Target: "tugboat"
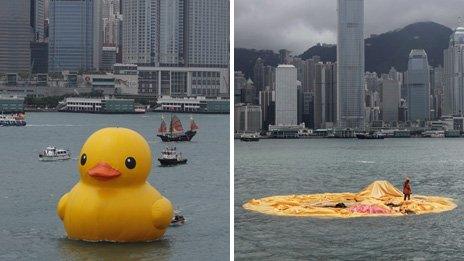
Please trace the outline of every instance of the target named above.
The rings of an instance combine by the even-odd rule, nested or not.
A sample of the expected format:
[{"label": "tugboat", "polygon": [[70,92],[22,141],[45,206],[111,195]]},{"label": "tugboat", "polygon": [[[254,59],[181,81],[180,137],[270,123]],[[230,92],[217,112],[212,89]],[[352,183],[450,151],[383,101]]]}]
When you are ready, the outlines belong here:
[{"label": "tugboat", "polygon": [[360,133],[356,134],[356,136],[358,139],[384,139],[385,137],[385,135],[384,134],[376,133]]},{"label": "tugboat", "polygon": [[168,131],[164,117],[158,130],[158,134],[157,136],[161,138],[163,142],[173,142],[190,141],[196,134],[198,127],[192,117],[191,119],[190,130],[184,132],[181,122],[177,116],[172,116],[171,114],[171,119],[169,129]]},{"label": "tugboat", "polygon": [[260,140],[260,138],[258,134],[242,134],[240,138],[241,141],[248,142],[256,142]]},{"label": "tugboat", "polygon": [[187,163],[187,159],[183,158],[182,154],[177,152],[175,147],[166,147],[162,152],[161,156],[158,159],[162,167],[163,166],[172,166],[181,164],[185,164]]},{"label": "tugboat", "polygon": [[62,149],[58,149],[52,146],[48,146],[46,149],[39,153],[39,160],[42,161],[53,161],[68,160],[72,157],[71,156],[68,150]]},{"label": "tugboat", "polygon": [[0,117],[0,126],[26,126],[26,122],[25,119],[24,114],[20,113],[19,114],[5,115],[1,114]]},{"label": "tugboat", "polygon": [[185,224],[186,220],[182,214],[178,211],[175,211],[175,214],[172,220],[171,221],[170,226],[173,227],[180,226]]}]

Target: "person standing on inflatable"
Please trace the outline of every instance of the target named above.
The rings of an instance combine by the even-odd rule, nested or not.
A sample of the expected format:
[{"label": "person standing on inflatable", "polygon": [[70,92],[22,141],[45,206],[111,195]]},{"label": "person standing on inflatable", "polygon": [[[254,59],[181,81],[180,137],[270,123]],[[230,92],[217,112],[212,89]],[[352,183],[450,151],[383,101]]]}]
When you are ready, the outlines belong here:
[{"label": "person standing on inflatable", "polygon": [[407,177],[404,183],[403,182],[403,187],[404,201],[409,200],[410,200],[410,196],[412,193],[412,191],[410,183],[410,179],[408,178]]}]

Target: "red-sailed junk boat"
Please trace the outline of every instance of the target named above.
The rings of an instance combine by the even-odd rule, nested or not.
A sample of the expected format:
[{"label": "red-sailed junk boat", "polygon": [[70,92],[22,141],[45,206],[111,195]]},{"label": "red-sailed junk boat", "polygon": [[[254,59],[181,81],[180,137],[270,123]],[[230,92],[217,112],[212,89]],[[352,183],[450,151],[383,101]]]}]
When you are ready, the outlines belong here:
[{"label": "red-sailed junk boat", "polygon": [[172,116],[171,114],[171,119],[169,127],[169,131],[166,124],[164,117],[158,130],[158,134],[157,136],[161,138],[163,142],[184,141],[190,141],[195,135],[198,129],[198,127],[192,117],[191,119],[190,130],[184,132],[181,122],[177,116]]}]

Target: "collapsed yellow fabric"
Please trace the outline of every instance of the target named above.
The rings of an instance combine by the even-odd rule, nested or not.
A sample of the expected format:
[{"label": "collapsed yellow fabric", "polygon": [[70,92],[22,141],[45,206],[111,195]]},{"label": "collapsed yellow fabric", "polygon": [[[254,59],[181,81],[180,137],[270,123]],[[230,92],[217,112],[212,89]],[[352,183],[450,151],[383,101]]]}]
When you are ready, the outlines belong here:
[{"label": "collapsed yellow fabric", "polygon": [[413,195],[409,201],[403,201],[403,193],[387,181],[375,181],[360,192],[356,193],[331,193],[300,195],[288,195],[274,196],[257,199],[253,199],[242,205],[245,209],[259,212],[271,215],[309,217],[332,218],[347,218],[377,216],[401,216],[409,214],[419,214],[436,213],[453,210],[456,206],[452,199],[443,197],[429,196]]}]

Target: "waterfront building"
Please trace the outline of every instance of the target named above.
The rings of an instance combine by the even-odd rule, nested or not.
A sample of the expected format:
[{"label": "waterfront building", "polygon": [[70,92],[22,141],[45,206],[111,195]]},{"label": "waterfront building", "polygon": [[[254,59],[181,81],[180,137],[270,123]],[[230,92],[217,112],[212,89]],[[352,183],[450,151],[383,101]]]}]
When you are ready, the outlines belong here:
[{"label": "waterfront building", "polygon": [[115,92],[119,94],[123,94],[136,95],[138,94],[138,74],[137,65],[133,64],[113,64],[113,72],[115,80]]},{"label": "waterfront building", "polygon": [[364,78],[363,80],[364,71],[364,0],[338,0],[338,5],[337,9],[338,13],[337,40],[337,84],[338,94],[337,98],[338,102],[337,125],[343,128],[347,128],[364,129]]},{"label": "waterfront building", "polygon": [[270,87],[271,90],[275,90],[275,67],[274,67],[267,65],[264,69],[264,87]]},{"label": "waterfront building", "polygon": [[406,76],[407,80],[408,98],[407,102],[408,104],[408,117],[409,121],[425,121],[430,119],[430,79],[429,66],[425,50],[412,49],[409,56],[408,69]]},{"label": "waterfront building", "polygon": [[0,94],[0,114],[5,113],[15,113],[24,112],[24,98],[22,98],[15,96],[1,96]]},{"label": "waterfront building", "polygon": [[100,64],[102,48],[101,41],[102,28],[101,27],[101,14],[100,1],[85,0],[81,1],[67,0],[50,0],[49,7],[49,70],[52,72],[59,72],[65,70],[79,71],[80,70],[98,70]]},{"label": "waterfront building", "polygon": [[227,68],[207,68],[185,67],[164,67],[138,66],[139,76],[139,94],[143,95],[154,96],[190,97],[195,96],[218,97],[229,97],[229,91],[227,83],[227,79],[229,78],[229,72]]},{"label": "waterfront building", "polygon": [[443,112],[444,115],[461,115],[464,111],[464,27],[458,27],[450,37],[449,48],[444,51],[444,89]]},{"label": "waterfront building", "polygon": [[398,115],[399,117],[400,95],[401,97],[400,83],[395,79],[382,79],[382,119],[385,122],[396,122],[399,120]]},{"label": "waterfront building", "polygon": [[236,104],[234,108],[234,128],[235,132],[260,132],[262,128],[261,121],[261,107],[256,105],[246,104]]},{"label": "waterfront building", "polygon": [[135,103],[133,99],[114,99],[106,97],[104,98],[87,98],[73,97],[69,97],[60,103],[60,111],[71,112],[96,113],[135,113]]},{"label": "waterfront building", "polygon": [[90,75],[91,84],[93,92],[94,91],[98,91],[102,93],[104,95],[111,95],[115,94],[115,78],[113,74],[93,74],[95,75]]},{"label": "waterfront building", "polygon": [[295,125],[298,123],[297,120],[297,72],[296,68],[292,65],[279,65],[276,70],[276,116],[275,125]]},{"label": "waterfront building", "polygon": [[191,97],[178,98],[167,96],[161,96],[157,101],[158,108],[154,111],[169,112],[182,112],[205,113],[224,114],[228,114],[230,110],[230,100],[221,98]]},{"label": "waterfront building", "polygon": [[31,0],[0,0],[1,7],[0,10],[0,73],[15,73],[23,71],[29,71],[31,59],[30,43],[33,39],[33,29],[31,25],[32,23],[33,17],[31,17]]},{"label": "waterfront building", "polygon": [[249,104],[259,104],[258,99],[259,98],[257,94],[258,93],[253,81],[250,79],[248,79],[245,84],[244,88],[241,90],[242,98],[242,103]]}]

